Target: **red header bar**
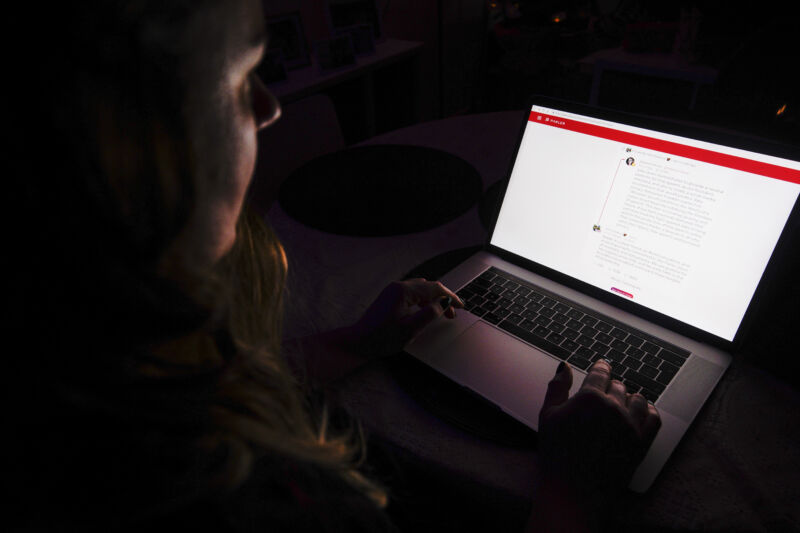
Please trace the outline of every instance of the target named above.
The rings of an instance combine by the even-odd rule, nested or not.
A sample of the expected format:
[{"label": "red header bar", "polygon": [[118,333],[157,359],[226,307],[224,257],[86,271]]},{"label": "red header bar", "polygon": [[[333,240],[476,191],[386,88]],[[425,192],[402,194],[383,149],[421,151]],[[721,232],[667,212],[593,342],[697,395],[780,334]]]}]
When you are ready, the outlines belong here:
[{"label": "red header bar", "polygon": [[543,124],[639,147],[667,153],[673,155],[773,178],[800,184],[800,170],[780,166],[741,157],[645,136],[629,132],[614,129],[537,112],[530,112],[529,121]]}]

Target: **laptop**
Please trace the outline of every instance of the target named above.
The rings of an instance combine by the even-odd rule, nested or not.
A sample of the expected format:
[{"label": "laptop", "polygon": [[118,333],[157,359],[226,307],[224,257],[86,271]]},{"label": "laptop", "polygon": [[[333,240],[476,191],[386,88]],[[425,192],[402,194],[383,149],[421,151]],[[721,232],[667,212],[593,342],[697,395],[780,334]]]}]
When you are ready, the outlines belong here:
[{"label": "laptop", "polygon": [[546,388],[562,359],[571,364],[574,376],[571,394],[577,392],[590,365],[599,358],[611,360],[613,377],[622,381],[630,392],[640,392],[658,407],[663,426],[629,485],[635,492],[647,491],[722,376],[746,333],[797,218],[800,187],[800,158],[797,149],[669,122],[537,96],[526,106],[517,145],[486,246],[440,279],[467,303],[454,320],[437,320],[406,346],[405,351],[457,383],[477,393],[535,431]]}]

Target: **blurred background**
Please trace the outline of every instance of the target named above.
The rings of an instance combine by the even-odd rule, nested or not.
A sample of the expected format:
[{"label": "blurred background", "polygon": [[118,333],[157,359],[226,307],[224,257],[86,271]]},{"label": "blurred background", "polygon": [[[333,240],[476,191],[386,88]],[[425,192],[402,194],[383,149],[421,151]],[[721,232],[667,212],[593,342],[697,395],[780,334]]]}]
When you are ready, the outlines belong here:
[{"label": "blurred background", "polygon": [[[273,61],[269,84],[285,104],[319,92],[332,99],[346,144],[356,143],[373,135],[426,120],[480,112],[521,109],[528,94],[535,93],[590,103],[594,81],[594,103],[623,110],[707,124],[788,142],[798,140],[798,86],[795,60],[797,15],[786,10],[789,3],[769,0],[744,4],[720,1],[566,0],[265,0],[265,13],[272,30]],[[349,32],[355,63],[348,64],[348,44],[339,38]],[[607,63],[598,77],[597,65],[602,59],[614,59],[616,67]],[[398,42],[415,48],[393,54]]]}]

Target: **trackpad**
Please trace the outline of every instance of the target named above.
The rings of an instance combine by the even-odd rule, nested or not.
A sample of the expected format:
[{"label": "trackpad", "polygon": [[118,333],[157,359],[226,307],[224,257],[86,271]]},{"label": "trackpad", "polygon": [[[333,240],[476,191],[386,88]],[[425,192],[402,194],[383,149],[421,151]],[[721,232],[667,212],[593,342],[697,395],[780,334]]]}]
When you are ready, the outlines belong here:
[{"label": "trackpad", "polygon": [[[553,377],[560,361],[484,322],[477,322],[456,338],[442,353],[427,362],[455,381],[474,390],[501,408],[513,417],[534,429],[538,429],[538,416],[548,384]],[[583,380],[584,373],[573,370],[573,385],[571,393],[576,392]]]}]

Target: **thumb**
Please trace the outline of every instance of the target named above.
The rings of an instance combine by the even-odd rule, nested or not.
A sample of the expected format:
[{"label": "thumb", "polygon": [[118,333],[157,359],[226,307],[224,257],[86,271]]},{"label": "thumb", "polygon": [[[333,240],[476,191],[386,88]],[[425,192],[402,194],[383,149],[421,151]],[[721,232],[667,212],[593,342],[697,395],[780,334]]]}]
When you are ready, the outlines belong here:
[{"label": "thumb", "polygon": [[406,339],[410,340],[425,327],[443,314],[444,310],[438,302],[434,302],[422,307],[416,312],[400,320]]},{"label": "thumb", "polygon": [[560,405],[567,401],[572,383],[573,379],[570,365],[565,362],[561,362],[553,379],[549,382],[542,408],[542,412],[553,407]]}]

